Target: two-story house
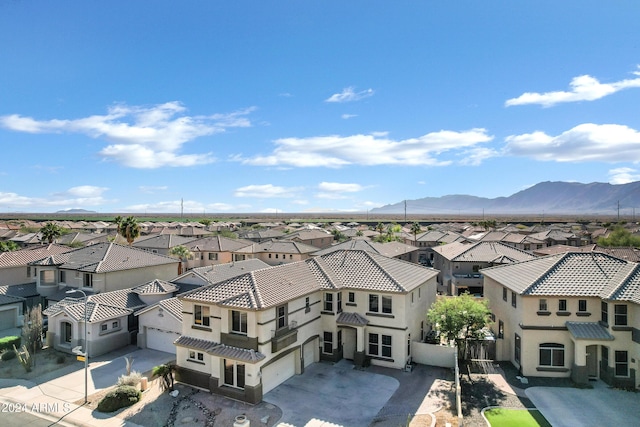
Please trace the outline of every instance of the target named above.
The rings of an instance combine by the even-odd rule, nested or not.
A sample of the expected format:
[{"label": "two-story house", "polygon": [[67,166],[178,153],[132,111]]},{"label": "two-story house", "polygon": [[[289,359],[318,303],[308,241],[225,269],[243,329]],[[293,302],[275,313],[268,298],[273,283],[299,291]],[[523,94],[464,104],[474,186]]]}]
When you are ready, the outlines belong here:
[{"label": "two-story house", "polygon": [[59,254],[51,255],[29,264],[35,274],[38,293],[45,297],[53,296],[68,287],[73,288],[80,288],[94,293],[98,293],[129,288],[155,279],[168,280],[175,277],[178,272],[179,261],[173,258],[114,243],[101,243]]},{"label": "two-story house", "polygon": [[187,269],[227,263],[246,259],[246,253],[236,255],[236,252],[243,249],[251,246],[253,242],[241,239],[233,239],[221,236],[211,236],[191,241],[185,245],[193,254],[193,258],[187,261]]},{"label": "two-story house", "polygon": [[496,265],[507,264],[534,258],[532,254],[499,242],[479,242],[475,243],[455,242],[449,244],[433,248],[434,257],[432,266],[439,271],[438,280],[439,285],[438,290],[441,294],[458,295],[466,292],[476,295],[483,295],[483,279],[480,269]]},{"label": "two-story house", "polygon": [[636,388],[640,383],[640,377],[637,373],[640,366],[640,265],[605,254],[574,252],[547,256],[513,264],[483,269],[485,296],[495,317],[496,359],[511,361],[526,376],[570,377],[577,383],[587,383],[589,379],[599,378],[612,385]]},{"label": "two-story house", "polygon": [[301,261],[258,270],[190,291],[180,296],[183,306],[183,334],[176,342],[177,380],[250,403],[260,402],[263,395],[293,375],[301,373],[310,364],[322,359],[334,361],[344,358],[353,360],[356,365],[365,366],[370,363],[397,368],[404,368],[411,354],[411,343],[422,339],[424,332],[424,317],[428,308],[435,300],[436,271],[403,261],[357,250],[344,250]]}]

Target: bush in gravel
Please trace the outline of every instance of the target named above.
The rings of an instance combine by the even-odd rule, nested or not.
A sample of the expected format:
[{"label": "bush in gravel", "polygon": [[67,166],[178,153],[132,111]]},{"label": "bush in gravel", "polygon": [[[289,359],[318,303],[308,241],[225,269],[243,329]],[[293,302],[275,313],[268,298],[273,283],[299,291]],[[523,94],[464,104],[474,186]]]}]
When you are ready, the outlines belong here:
[{"label": "bush in gravel", "polygon": [[130,375],[124,374],[119,377],[116,384],[118,386],[137,386],[141,382],[142,374],[136,371],[131,371]]},{"label": "bush in gravel", "polygon": [[1,356],[0,355],[1,360],[6,361],[12,359],[16,357],[16,355],[15,351],[11,350],[6,350],[8,351],[3,352]]},{"label": "bush in gravel", "polygon": [[14,347],[12,346],[20,347],[21,343],[21,337],[17,336],[8,336],[0,338],[0,351],[5,350],[10,350]]},{"label": "bush in gravel", "polygon": [[122,408],[130,406],[138,402],[141,396],[141,392],[134,387],[130,386],[120,386],[106,395],[99,403],[96,409],[101,412],[112,412]]}]

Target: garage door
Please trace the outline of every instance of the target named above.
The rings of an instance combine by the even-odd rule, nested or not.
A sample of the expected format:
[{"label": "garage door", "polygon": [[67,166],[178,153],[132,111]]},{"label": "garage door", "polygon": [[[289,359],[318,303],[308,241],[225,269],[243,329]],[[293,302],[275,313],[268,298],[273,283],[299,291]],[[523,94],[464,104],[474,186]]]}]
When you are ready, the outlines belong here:
[{"label": "garage door", "polygon": [[316,358],[316,354],[319,353],[318,346],[318,340],[314,339],[313,341],[309,342],[304,345],[304,366],[307,367],[313,363],[317,361]]},{"label": "garage door", "polygon": [[176,353],[175,347],[173,343],[176,339],[180,337],[180,334],[175,332],[162,330],[155,328],[147,327],[147,337],[146,335],[147,348],[153,349],[174,354]]},{"label": "garage door", "polygon": [[12,307],[12,309],[0,311],[0,330],[2,330],[16,327],[16,309]]},{"label": "garage door", "polygon": [[262,369],[262,374],[263,394],[265,394],[285,381],[289,378],[295,375],[296,354],[299,352],[295,351]]}]

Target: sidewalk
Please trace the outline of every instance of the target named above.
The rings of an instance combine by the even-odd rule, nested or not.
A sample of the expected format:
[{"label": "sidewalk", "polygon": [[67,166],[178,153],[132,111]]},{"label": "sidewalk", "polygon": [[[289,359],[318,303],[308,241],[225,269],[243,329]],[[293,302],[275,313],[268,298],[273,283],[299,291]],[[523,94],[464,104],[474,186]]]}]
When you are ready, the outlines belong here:
[{"label": "sidewalk", "polygon": [[[73,403],[84,398],[85,376],[84,369],[68,372],[63,369],[39,377],[32,381],[16,379],[0,379],[0,407],[6,410],[7,419],[11,417],[11,413],[26,413],[51,420],[61,425],[67,425],[105,427],[127,426],[136,427],[137,425],[108,414],[97,412]],[[144,349],[128,348],[129,353],[120,351],[90,361],[87,382],[87,394],[89,395],[114,385],[119,375],[123,374],[125,364],[123,356],[128,354],[134,358],[133,368],[140,372],[145,372],[157,365],[171,361],[176,357],[167,353]]]}]

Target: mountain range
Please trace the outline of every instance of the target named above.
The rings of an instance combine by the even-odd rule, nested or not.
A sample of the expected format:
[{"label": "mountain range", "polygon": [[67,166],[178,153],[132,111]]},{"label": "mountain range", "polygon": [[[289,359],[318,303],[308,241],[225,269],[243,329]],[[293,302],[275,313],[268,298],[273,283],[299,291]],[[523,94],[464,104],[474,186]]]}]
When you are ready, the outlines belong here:
[{"label": "mountain range", "polygon": [[546,213],[565,214],[595,214],[606,215],[620,213],[635,214],[635,207],[640,208],[640,180],[626,184],[592,183],[587,184],[574,182],[542,182],[507,197],[486,198],[469,195],[449,195],[438,197],[427,197],[419,199],[403,201],[373,209],[369,212],[384,214],[399,214],[405,212],[405,204],[407,214],[476,214],[486,212],[496,214],[542,214]]}]

